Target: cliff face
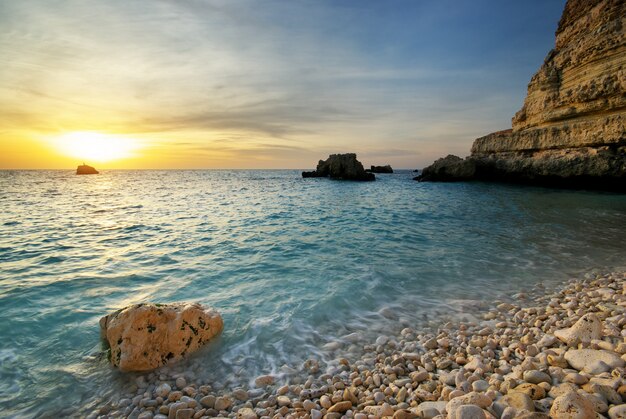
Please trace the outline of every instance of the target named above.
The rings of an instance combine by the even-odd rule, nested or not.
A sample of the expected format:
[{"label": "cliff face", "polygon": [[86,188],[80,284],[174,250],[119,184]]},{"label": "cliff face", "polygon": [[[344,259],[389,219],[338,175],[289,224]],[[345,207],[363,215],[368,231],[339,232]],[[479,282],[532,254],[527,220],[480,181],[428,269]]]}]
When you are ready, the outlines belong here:
[{"label": "cliff face", "polygon": [[[538,72],[533,76],[528,86],[528,93],[522,108],[512,119],[512,129],[490,134],[475,141],[471,150],[471,156],[464,161],[476,169],[474,178],[556,183],[566,186],[605,186],[626,190],[626,13],[626,3],[622,0],[568,0],[557,30],[555,49],[549,52]],[[422,180],[440,180],[425,168]]]}]

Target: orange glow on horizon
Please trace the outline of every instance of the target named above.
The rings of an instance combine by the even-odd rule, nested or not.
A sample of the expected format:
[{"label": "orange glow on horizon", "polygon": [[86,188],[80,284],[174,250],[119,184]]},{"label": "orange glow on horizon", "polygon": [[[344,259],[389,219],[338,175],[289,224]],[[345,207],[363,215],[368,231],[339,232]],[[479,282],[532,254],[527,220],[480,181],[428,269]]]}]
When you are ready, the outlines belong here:
[{"label": "orange glow on horizon", "polygon": [[49,139],[53,145],[62,155],[75,158],[81,161],[102,163],[134,157],[141,146],[138,140],[132,138],[110,134],[106,134],[98,132],[82,131],[76,131],[63,134]]}]

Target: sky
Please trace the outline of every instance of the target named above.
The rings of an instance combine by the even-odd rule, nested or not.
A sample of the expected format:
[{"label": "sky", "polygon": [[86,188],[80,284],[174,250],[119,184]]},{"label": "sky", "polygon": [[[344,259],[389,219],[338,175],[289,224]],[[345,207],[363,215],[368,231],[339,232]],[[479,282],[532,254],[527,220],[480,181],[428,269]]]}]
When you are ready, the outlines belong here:
[{"label": "sky", "polygon": [[0,0],[0,169],[72,168],[84,160],[101,168],[312,168],[331,153],[355,152],[365,166],[389,164],[397,168],[420,168],[447,154],[468,155],[473,139],[510,126],[512,116],[522,106],[528,82],[554,44],[554,33],[566,0],[219,0],[110,0],[106,1],[84,0]]}]

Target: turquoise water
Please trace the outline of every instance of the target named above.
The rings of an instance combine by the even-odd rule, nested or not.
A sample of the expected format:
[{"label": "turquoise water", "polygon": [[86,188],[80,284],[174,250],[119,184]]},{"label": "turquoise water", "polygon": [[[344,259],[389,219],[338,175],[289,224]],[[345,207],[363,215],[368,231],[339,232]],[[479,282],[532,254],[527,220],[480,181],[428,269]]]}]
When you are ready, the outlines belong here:
[{"label": "turquoise water", "polygon": [[348,183],[317,179],[301,179],[299,171],[109,171],[97,176],[76,176],[70,171],[0,171],[0,416],[36,417],[68,415],[116,396],[133,378],[113,371],[100,356],[98,321],[102,315],[134,302],[192,300],[216,307],[226,320],[222,338],[174,369],[192,369],[191,376],[212,382],[214,387],[246,385],[258,375],[272,372],[284,375],[310,357],[330,366],[337,357],[358,353],[358,345],[407,326],[427,327],[430,320],[450,316],[472,316],[466,307],[503,298],[541,283],[549,290],[569,278],[596,269],[623,268],[626,252],[626,195],[471,183],[416,183],[409,171],[379,176],[374,183]]}]

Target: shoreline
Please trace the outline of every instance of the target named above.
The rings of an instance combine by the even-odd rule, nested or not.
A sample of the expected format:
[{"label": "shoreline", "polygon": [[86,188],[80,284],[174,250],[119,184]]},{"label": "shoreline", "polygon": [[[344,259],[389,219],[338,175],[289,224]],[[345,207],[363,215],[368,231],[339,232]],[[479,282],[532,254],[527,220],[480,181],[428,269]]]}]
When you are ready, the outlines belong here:
[{"label": "shoreline", "polygon": [[[581,414],[593,412],[614,418],[626,413],[626,370],[623,365],[626,358],[626,271],[589,275],[585,278],[570,280],[557,292],[547,295],[520,295],[520,303],[496,302],[483,313],[480,322],[445,323],[436,331],[421,333],[406,327],[398,337],[380,336],[373,345],[364,345],[362,357],[353,361],[339,357],[337,368],[329,373],[319,373],[319,363],[309,359],[288,385],[272,375],[258,377],[249,389],[242,388],[226,391],[186,379],[184,374],[170,377],[157,372],[138,376],[133,391],[86,414],[90,418],[132,417],[141,419],[231,417],[246,419],[290,417],[338,419],[342,417],[360,419],[393,416],[397,419],[420,417],[474,417],[497,418],[562,416],[557,410],[575,407]],[[603,324],[601,338],[581,343],[561,341],[554,335],[555,331],[571,327],[583,316],[591,313]],[[571,358],[581,354],[597,358],[594,365]],[[578,347],[587,351],[577,352]]]}]

